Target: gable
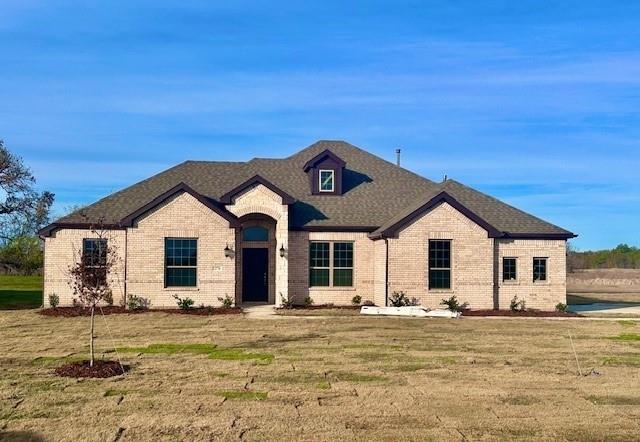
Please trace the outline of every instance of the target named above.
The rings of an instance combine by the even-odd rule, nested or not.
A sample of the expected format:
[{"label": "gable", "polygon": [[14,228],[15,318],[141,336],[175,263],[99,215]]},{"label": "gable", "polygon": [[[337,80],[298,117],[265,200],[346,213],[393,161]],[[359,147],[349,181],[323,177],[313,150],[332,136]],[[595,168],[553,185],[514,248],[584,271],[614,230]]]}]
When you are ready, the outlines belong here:
[{"label": "gable", "polygon": [[236,198],[241,197],[245,193],[257,187],[267,188],[271,194],[277,195],[279,198],[280,204],[291,204],[295,202],[295,198],[294,198],[271,182],[259,175],[256,175],[243,182],[228,192],[221,196],[220,201],[225,204],[232,204]]},{"label": "gable", "polygon": [[426,237],[433,239],[451,239],[454,237],[464,237],[482,239],[490,238],[487,230],[482,227],[450,204],[446,202],[441,202],[422,213],[410,222],[397,230],[395,237],[401,238],[405,236],[412,237],[419,233],[427,232]]},{"label": "gable", "polygon": [[261,213],[267,215],[276,220],[282,219],[283,214],[287,209],[287,204],[284,204],[283,197],[269,188],[261,184],[259,184],[245,190],[240,194],[234,197],[232,203],[227,206],[227,210],[234,214],[237,218],[253,213]]},{"label": "gable", "polygon": [[219,214],[211,210],[210,208],[188,192],[179,192],[166,199],[164,201],[133,220],[131,226],[134,227],[141,227],[153,225],[171,226],[178,230],[184,228],[184,217],[188,215],[202,223],[207,224],[213,223],[226,227],[232,227],[227,219]]},{"label": "gable", "polygon": [[440,192],[438,193],[416,207],[411,208],[400,214],[371,234],[371,239],[378,239],[388,237],[397,237],[398,233],[407,226],[415,222],[427,213],[441,205],[445,204],[454,209],[475,224],[485,230],[490,237],[496,237],[501,236],[501,232],[476,214],[460,203],[454,198],[446,192]]}]

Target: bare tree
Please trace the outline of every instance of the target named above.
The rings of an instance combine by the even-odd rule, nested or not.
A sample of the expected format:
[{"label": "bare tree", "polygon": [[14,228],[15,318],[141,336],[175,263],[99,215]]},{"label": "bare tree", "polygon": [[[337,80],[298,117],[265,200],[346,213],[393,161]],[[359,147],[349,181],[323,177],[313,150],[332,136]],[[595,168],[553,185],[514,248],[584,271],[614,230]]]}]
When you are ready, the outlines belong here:
[{"label": "bare tree", "polygon": [[90,242],[83,245],[80,251],[80,258],[68,269],[71,277],[69,282],[74,294],[82,305],[90,309],[90,366],[94,366],[94,327],[95,309],[102,302],[112,302],[113,296],[110,281],[110,275],[119,260],[116,249],[109,240],[107,230],[101,228],[92,230],[94,238],[83,240]]},{"label": "bare tree", "polygon": [[48,222],[49,211],[55,196],[49,192],[38,193],[34,189],[35,179],[30,169],[24,165],[21,158],[13,154],[5,147],[4,142],[0,139],[0,241],[5,242],[19,236],[32,235]]}]

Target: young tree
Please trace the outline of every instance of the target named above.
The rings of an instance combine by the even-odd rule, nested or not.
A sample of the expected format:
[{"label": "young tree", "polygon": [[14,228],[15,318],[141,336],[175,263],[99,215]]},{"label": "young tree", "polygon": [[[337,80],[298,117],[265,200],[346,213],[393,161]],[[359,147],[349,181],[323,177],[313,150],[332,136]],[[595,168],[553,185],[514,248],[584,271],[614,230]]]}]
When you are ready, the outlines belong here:
[{"label": "young tree", "polygon": [[49,211],[55,196],[49,192],[38,193],[34,189],[35,179],[30,169],[24,165],[21,158],[13,154],[5,147],[4,142],[0,139],[0,241],[5,242],[19,236],[33,235],[48,222]]},{"label": "young tree", "polygon": [[118,258],[116,250],[109,240],[108,233],[105,229],[92,229],[94,238],[84,240],[80,253],[80,257],[75,264],[70,267],[69,272],[71,277],[70,284],[74,294],[82,305],[90,309],[90,367],[94,366],[94,325],[95,309],[101,302],[113,300],[112,290],[110,286],[109,276],[112,269],[116,266]]}]

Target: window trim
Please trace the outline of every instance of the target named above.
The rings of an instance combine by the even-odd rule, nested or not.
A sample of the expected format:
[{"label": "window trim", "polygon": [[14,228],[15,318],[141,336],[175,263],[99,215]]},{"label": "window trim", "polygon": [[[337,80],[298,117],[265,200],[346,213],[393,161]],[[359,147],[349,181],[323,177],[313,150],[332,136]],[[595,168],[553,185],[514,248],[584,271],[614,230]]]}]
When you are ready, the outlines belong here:
[{"label": "window trim", "polygon": [[[309,274],[308,283],[308,288],[315,290],[325,290],[329,289],[340,290],[350,290],[355,289],[355,241],[349,240],[309,240],[309,252],[311,249],[311,243],[325,243],[329,244],[329,267],[323,267],[311,266],[310,256],[309,254],[308,270]],[[348,243],[352,244],[352,263],[351,267],[336,267],[334,264],[334,245],[337,243]],[[323,286],[311,285],[311,279],[310,275],[312,269],[329,270],[329,285]],[[351,285],[334,285],[334,269],[351,270]]]},{"label": "window trim", "polygon": [[[331,193],[335,192],[335,170],[331,169],[319,169],[318,172],[318,191],[324,193]],[[323,172],[329,172],[331,175],[331,188],[330,190],[322,188],[322,176]]]},{"label": "window trim", "polygon": [[[544,284],[549,282],[549,257],[533,257],[532,262],[532,278],[534,284]],[[536,260],[543,260],[545,264],[544,267],[544,279],[536,279]]]},{"label": "window trim", "polygon": [[[163,258],[164,288],[168,290],[194,290],[198,289],[199,285],[198,274],[198,262],[199,238],[191,237],[164,237],[163,252]],[[166,244],[167,240],[194,240],[196,243],[196,266],[168,266],[167,261]],[[176,285],[168,285],[167,280],[167,269],[174,268],[189,269],[193,268],[195,271],[195,285],[182,286]]]},{"label": "window trim", "polygon": [[[506,256],[502,258],[502,282],[507,283],[514,283],[518,282],[518,257]],[[515,277],[512,279],[506,279],[505,276],[505,261],[508,260],[513,260],[514,262],[514,271]]]},{"label": "window trim", "polygon": [[[445,239],[429,238],[427,245],[427,283],[428,291],[433,292],[449,292],[453,291],[453,268],[452,264],[453,260],[453,239]],[[431,267],[430,250],[431,252],[431,242],[436,242],[436,241],[449,243],[449,268],[441,268]],[[449,271],[449,288],[431,288],[431,270]]]}]

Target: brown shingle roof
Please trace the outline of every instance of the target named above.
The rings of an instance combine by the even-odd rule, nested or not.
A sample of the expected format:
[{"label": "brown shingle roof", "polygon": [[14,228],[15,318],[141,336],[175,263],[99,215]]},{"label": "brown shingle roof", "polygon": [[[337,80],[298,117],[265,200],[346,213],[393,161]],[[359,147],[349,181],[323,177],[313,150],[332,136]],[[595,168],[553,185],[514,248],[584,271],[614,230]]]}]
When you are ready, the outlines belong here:
[{"label": "brown shingle roof", "polygon": [[[521,233],[570,233],[451,180],[439,185],[343,141],[319,141],[291,156],[283,159],[256,159],[246,162],[187,161],[107,197],[83,209],[82,213],[73,213],[58,220],[56,224],[99,222],[107,224],[118,224],[126,217],[164,193],[182,183],[207,198],[217,201],[225,194],[256,175],[263,177],[296,200],[290,207],[290,227],[294,229],[307,228],[359,228],[373,230],[387,224],[412,208],[419,202],[444,190],[499,230]],[[307,174],[303,170],[305,163],[325,150],[329,150],[346,162],[343,177],[343,196],[312,195]]]}]

